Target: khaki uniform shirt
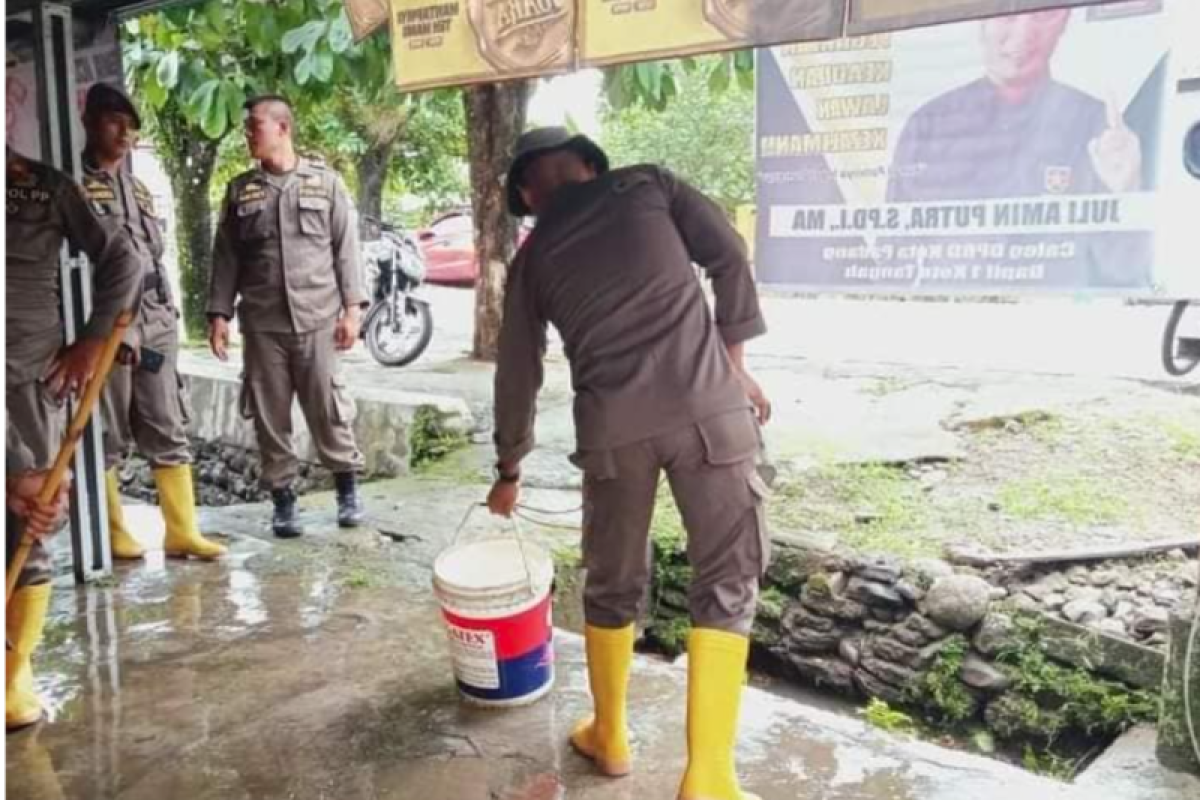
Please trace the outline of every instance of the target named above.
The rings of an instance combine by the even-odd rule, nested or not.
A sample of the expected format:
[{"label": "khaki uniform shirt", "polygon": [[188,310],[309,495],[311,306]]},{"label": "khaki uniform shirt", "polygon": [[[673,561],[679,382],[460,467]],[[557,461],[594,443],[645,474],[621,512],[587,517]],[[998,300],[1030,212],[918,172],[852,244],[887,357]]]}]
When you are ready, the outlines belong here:
[{"label": "khaki uniform shirt", "polygon": [[143,266],[142,281],[146,290],[142,295],[142,311],[136,325],[132,326],[125,342],[131,346],[138,346],[138,329],[148,308],[171,307],[169,282],[162,261],[165,249],[160,221],[156,213],[151,192],[138,178],[123,171],[115,175],[90,164],[85,155],[83,187],[95,213],[108,230],[115,233],[123,233],[135,247]]},{"label": "khaki uniform shirt", "polygon": [[7,386],[18,386],[40,378],[55,352],[63,345],[64,336],[60,310],[60,253],[64,241],[89,256],[93,278],[92,313],[82,333],[85,338],[106,338],[121,311],[135,307],[142,277],[142,261],[126,236],[105,229],[81,188],[66,175],[49,166],[16,156],[7,169],[6,290]]},{"label": "khaki uniform shirt", "polygon": [[366,304],[355,210],[342,179],[322,163],[302,158],[296,170],[281,181],[258,168],[234,178],[227,189],[215,241],[207,314],[232,318],[236,308],[242,331],[268,333],[305,333],[331,326],[346,306]]},{"label": "khaki uniform shirt", "polygon": [[[561,188],[514,260],[508,280],[495,383],[496,444],[500,461],[516,462],[532,449],[536,396],[542,382],[547,323],[560,332],[571,367],[577,440],[580,451],[612,449],[663,434],[719,413],[751,406],[724,345],[738,343],[766,332],[744,244],[717,205],[664,169],[644,165],[613,171],[595,180]],[[698,263],[711,279],[715,295],[715,321],[692,266]]]},{"label": "khaki uniform shirt", "polygon": [[152,194],[142,181],[130,174],[124,172],[114,175],[85,161],[83,186],[94,211],[108,229],[124,231],[141,256],[145,278],[161,274],[165,286],[166,278],[162,260],[165,249],[160,221],[155,210]]}]

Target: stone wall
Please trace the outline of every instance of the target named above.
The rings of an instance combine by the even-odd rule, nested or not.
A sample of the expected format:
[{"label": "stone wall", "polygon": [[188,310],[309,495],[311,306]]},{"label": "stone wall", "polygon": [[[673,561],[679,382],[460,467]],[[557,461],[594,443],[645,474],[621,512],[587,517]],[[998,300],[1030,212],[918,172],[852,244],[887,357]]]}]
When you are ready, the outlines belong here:
[{"label": "stone wall", "polygon": [[[1020,608],[1006,588],[996,586],[971,570],[958,571],[936,558],[906,562],[894,558],[818,552],[784,536],[776,540],[776,555],[769,569],[753,637],[756,665],[779,675],[845,693],[922,711],[932,721],[954,726],[986,725],[998,740],[1020,741],[1114,735],[1134,721],[1153,719],[1157,712],[1156,693],[1164,664],[1161,652]],[[678,552],[659,550],[656,568],[655,616],[647,637],[666,649],[679,645],[686,622],[686,596],[679,585],[689,577]]]},{"label": "stone wall", "polygon": [[[430,406],[437,409],[446,428],[468,433],[472,424],[472,415],[465,401],[456,398],[396,392],[375,392],[358,388],[351,388],[356,410],[354,424],[355,435],[366,462],[365,472],[369,476],[390,477],[408,472],[412,422],[419,409]],[[248,450],[257,450],[251,421],[242,417],[240,407],[241,383],[216,373],[193,370],[184,377],[192,409],[188,433],[192,438]],[[298,404],[293,405],[293,423],[296,451],[303,462],[318,463],[318,457]]]}]

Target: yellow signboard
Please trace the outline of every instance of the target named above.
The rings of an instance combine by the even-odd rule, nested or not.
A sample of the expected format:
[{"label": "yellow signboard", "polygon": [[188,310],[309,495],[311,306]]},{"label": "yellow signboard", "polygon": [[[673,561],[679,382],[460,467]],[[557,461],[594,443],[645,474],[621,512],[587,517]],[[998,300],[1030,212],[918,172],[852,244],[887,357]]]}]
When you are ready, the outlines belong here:
[{"label": "yellow signboard", "polygon": [[1068,6],[1091,6],[1127,0],[851,0],[846,35],[855,35],[908,28],[941,23]]},{"label": "yellow signboard", "polygon": [[387,0],[346,0],[345,7],[348,19],[356,42],[361,41],[371,35],[379,29],[387,25],[389,10]]},{"label": "yellow signboard", "polygon": [[390,23],[396,84],[402,89],[408,90],[545,75],[568,70],[574,67],[575,2],[571,0],[391,0]]},{"label": "yellow signboard", "polygon": [[844,0],[580,0],[580,60],[583,65],[594,66],[733,49],[762,44],[816,40],[839,36],[842,27],[845,4]]}]

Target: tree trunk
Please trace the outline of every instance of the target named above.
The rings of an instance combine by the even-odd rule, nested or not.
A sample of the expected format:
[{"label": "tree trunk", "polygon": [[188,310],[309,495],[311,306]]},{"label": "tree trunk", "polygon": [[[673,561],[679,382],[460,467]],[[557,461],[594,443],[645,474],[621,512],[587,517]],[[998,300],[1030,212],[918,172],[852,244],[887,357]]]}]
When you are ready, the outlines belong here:
[{"label": "tree trunk", "polygon": [[395,140],[384,143],[373,144],[358,157],[356,167],[359,187],[357,202],[358,211],[361,218],[371,217],[377,220],[382,220],[382,197],[388,174]]},{"label": "tree trunk", "polygon": [[213,211],[210,199],[210,186],[221,141],[206,138],[201,132],[181,124],[168,133],[166,124],[161,126],[163,135],[160,139],[166,146],[159,152],[170,179],[175,200],[177,249],[182,294],[181,303],[187,338],[203,341],[206,335],[207,322],[206,311],[213,240]]},{"label": "tree trunk", "polygon": [[516,140],[524,130],[527,106],[532,87],[530,81],[514,81],[509,83],[480,85],[464,90],[468,135],[470,175],[475,232],[475,249],[480,272],[476,287],[476,303],[473,357],[480,360],[495,361],[503,307],[503,295],[507,266],[515,250],[519,222],[507,212],[503,180],[511,160]]}]

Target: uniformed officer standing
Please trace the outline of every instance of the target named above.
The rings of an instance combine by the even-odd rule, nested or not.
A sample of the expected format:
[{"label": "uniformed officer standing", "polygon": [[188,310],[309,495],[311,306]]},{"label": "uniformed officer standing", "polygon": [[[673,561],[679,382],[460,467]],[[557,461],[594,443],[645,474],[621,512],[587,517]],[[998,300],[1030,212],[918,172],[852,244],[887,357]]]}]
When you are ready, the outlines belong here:
[{"label": "uniformed officer standing", "polygon": [[178,346],[178,312],[172,302],[162,256],[164,250],[162,232],[149,189],[125,169],[141,120],[133,104],[119,89],[99,82],[90,89],[85,100],[84,123],[87,136],[83,160],[85,170],[83,185],[95,212],[110,231],[127,235],[135,247],[143,265],[143,291],[138,315],[120,352],[120,364],[112,371],[103,400],[107,496],[113,557],[120,559],[140,559],[145,552],[124,522],[116,465],[132,441],[136,442],[139,452],[151,463],[166,527],[164,550],[168,557],[218,558],[226,552],[224,547],[202,537],[198,529],[182,382],[177,370]]},{"label": "uniformed officer standing", "polygon": [[[508,177],[509,207],[516,216],[535,214],[537,225],[515,258],[508,280],[495,383],[497,481],[488,500],[493,513],[511,515],[519,496],[520,462],[534,446],[534,420],[549,322],[559,330],[571,365],[578,450],[572,460],[584,470],[584,538],[586,647],[595,714],[576,728],[570,741],[608,776],[624,775],[631,769],[625,707],[635,628],[650,577],[648,534],[661,472],[665,471],[688,533],[687,554],[694,574],[688,597],[693,627],[689,640],[688,764],[679,795],[686,800],[739,800],[733,757],[739,705],[760,578],[766,566],[769,547],[762,506],[766,490],[754,467],[760,440],[758,425],[769,417],[770,403],[743,365],[743,342],[765,331],[743,243],[715,204],[666,171],[649,165],[608,172],[608,157],[591,141],[558,128],[536,130],[521,137]],[[692,263],[705,268],[715,292],[715,325]]]},{"label": "uniformed officer standing", "polygon": [[259,166],[235,178],[228,187],[216,236],[208,309],[212,351],[222,361],[228,358],[229,325],[235,302],[245,345],[242,412],[253,421],[262,458],[262,483],[272,492],[274,535],[287,538],[301,535],[293,486],[298,464],[292,442],[292,402],[297,396],[323,464],[335,474],[339,525],[350,528],[362,523],[363,509],[357,493],[356,474],[363,462],[352,431],[353,406],[339,375],[339,351],[349,351],[357,338],[362,308],[366,306],[355,210],[341,177],[318,161],[298,156],[293,145],[293,112],[285,99],[271,95],[246,102],[245,134],[251,155]]},{"label": "uniformed officer standing", "polygon": [[[140,260],[125,236],[107,231],[94,214],[81,188],[59,171],[6,149],[6,402],[9,426],[22,443],[20,471],[45,470],[52,462],[64,434],[61,400],[80,392],[96,370],[103,347],[120,313],[135,306],[141,274]],[[15,646],[6,652],[6,727],[22,727],[38,720],[43,712],[32,690],[29,658],[40,639],[50,595],[50,557],[40,540],[35,541],[7,609],[8,638]],[[93,311],[77,342],[65,348],[59,290],[60,258],[64,241],[87,255],[94,269]],[[5,563],[14,556],[16,543],[10,538]]]}]

